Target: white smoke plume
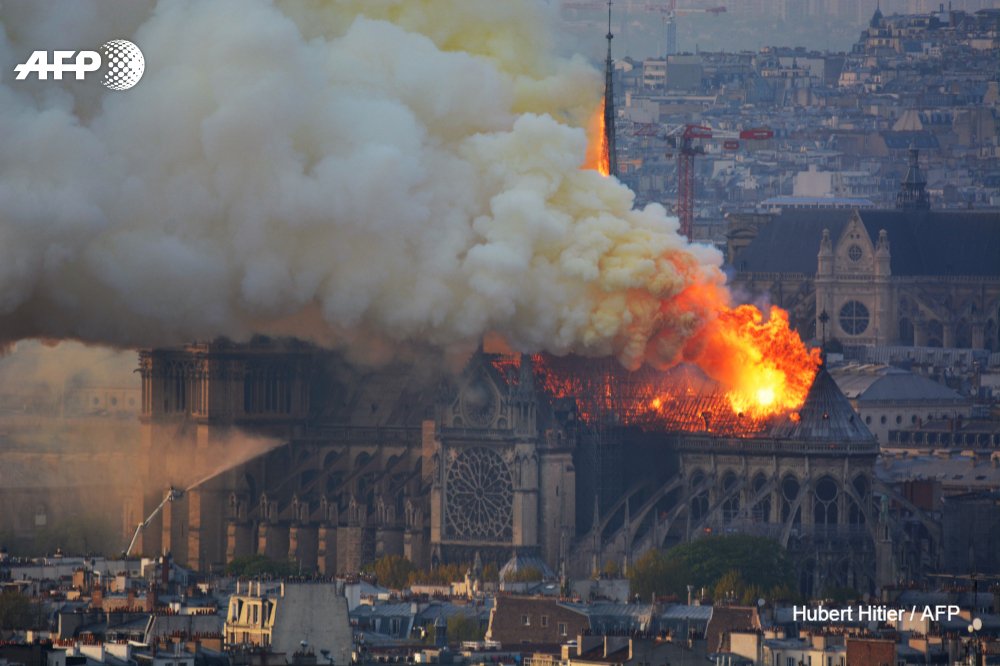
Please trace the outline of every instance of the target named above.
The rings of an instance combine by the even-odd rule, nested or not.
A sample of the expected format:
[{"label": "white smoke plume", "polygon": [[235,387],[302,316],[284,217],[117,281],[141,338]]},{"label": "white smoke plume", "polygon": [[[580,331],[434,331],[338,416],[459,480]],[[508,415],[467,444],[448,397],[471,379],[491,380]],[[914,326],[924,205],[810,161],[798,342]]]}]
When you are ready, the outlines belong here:
[{"label": "white smoke plume", "polygon": [[[726,297],[717,251],[688,245],[660,205],[633,211],[633,194],[615,180],[581,168],[587,140],[582,128],[601,100],[601,77],[583,58],[557,56],[549,9],[528,0],[356,0],[274,3],[263,0],[132,2],[79,1],[0,3],[0,340],[45,336],[130,347],[181,343],[224,336],[241,341],[255,334],[292,335],[327,345],[379,351],[414,344],[442,347],[472,344],[494,331],[519,350],[618,355],[628,365],[674,358]],[[143,50],[147,70],[137,87],[112,93],[94,81],[14,81],[13,67],[36,49],[91,49],[112,38],[130,39]]]}]

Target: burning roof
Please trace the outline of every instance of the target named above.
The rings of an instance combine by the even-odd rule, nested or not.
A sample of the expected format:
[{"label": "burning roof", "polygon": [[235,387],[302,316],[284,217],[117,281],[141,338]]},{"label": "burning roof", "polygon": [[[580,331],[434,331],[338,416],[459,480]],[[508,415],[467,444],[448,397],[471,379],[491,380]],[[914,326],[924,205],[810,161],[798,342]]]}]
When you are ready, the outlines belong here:
[{"label": "burning roof", "polygon": [[665,371],[645,367],[631,372],[610,359],[588,359],[577,357],[554,357],[545,355],[534,357],[536,383],[552,397],[575,399],[581,416],[592,427],[633,426],[653,430],[709,433],[731,437],[763,437],[813,441],[870,442],[874,437],[856,414],[825,369],[820,369],[800,408],[773,415],[761,416],[737,411],[722,386],[693,365],[682,364]]}]

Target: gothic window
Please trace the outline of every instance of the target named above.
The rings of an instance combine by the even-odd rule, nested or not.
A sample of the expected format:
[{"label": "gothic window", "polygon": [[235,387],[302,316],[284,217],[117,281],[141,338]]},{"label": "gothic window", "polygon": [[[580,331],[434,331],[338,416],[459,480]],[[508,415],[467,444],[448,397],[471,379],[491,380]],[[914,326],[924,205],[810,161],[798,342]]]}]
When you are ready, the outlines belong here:
[{"label": "gothic window", "polygon": [[954,346],[961,348],[972,348],[972,342],[971,327],[967,319],[962,318],[956,325]]},{"label": "gothic window", "polygon": [[[771,518],[771,499],[769,493],[759,500],[755,506],[753,512],[754,521],[762,522],[770,522]],[[766,476],[762,473],[758,473],[754,478],[753,483],[753,487],[754,495],[759,497],[767,482]]]},{"label": "gothic window", "polygon": [[[722,508],[724,520],[728,522],[734,519],[739,514],[740,503],[739,494],[737,493],[725,500]],[[735,472],[727,471],[722,480],[722,488],[724,496],[728,496],[735,488],[738,482]]]},{"label": "gothic window", "polygon": [[837,522],[837,500],[838,490],[835,482],[830,476],[824,476],[817,482],[814,497],[814,523],[818,525],[835,525]]},{"label": "gothic window", "polygon": [[448,537],[471,540],[506,541],[512,537],[513,514],[513,482],[510,470],[499,454],[487,448],[478,447],[462,450],[448,467],[446,480],[447,488],[447,501],[445,520],[446,533]]},{"label": "gothic window", "polygon": [[863,252],[861,247],[856,244],[852,244],[848,249],[847,253],[850,260],[855,263],[859,262],[863,256]]},{"label": "gothic window", "polygon": [[[708,494],[707,490],[702,490],[692,497],[691,502],[691,519],[698,520],[707,514],[709,505]],[[693,473],[691,479],[691,489],[693,491],[703,484],[705,480],[705,475],[700,470]]]},{"label": "gothic window", "polygon": [[928,322],[927,325],[927,335],[926,346],[931,347],[943,347],[943,327],[940,321],[935,319]]},{"label": "gothic window", "polygon": [[868,327],[870,317],[867,307],[859,301],[853,300],[847,302],[841,307],[839,315],[839,320],[841,328],[849,335],[861,335]]},{"label": "gothic window", "polygon": [[292,388],[290,378],[285,370],[264,365],[248,366],[244,380],[243,392],[244,412],[248,414],[279,413],[287,414],[291,412],[291,406]]},{"label": "gothic window", "polygon": [[[792,508],[798,497],[800,485],[797,479],[793,475],[788,475],[783,480],[781,486],[782,503],[781,510],[781,518],[782,522],[788,521],[791,516]],[[793,520],[796,524],[800,522],[801,515],[801,511],[797,508]]]},{"label": "gothic window", "polygon": [[857,475],[852,484],[856,493],[861,500],[862,507],[852,500],[850,506],[849,520],[850,524],[860,525],[865,523],[865,517],[863,507],[868,501],[869,493],[868,482],[864,475]]},{"label": "gothic window", "polygon": [[914,342],[914,329],[912,321],[905,317],[900,319],[899,324],[899,342],[901,345],[912,346]]}]

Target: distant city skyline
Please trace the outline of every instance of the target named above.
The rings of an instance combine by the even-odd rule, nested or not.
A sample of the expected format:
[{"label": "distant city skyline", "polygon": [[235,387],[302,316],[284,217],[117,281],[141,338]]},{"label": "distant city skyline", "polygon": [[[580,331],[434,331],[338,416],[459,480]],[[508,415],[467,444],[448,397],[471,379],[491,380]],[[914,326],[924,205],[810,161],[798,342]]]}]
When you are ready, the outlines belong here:
[{"label": "distant city skyline", "polygon": [[[677,3],[679,14],[676,20],[677,52],[758,50],[768,46],[806,46],[809,50],[830,51],[848,51],[878,6],[886,16],[894,14],[918,14],[939,11],[940,7],[973,12],[986,8],[1000,8],[1000,0],[953,0],[949,3],[936,0],[683,0]],[[613,46],[613,57],[640,59],[663,56],[666,52],[666,11],[666,0],[612,0],[612,27],[616,36]],[[595,7],[606,4],[600,0],[554,0],[560,8],[567,33],[573,37],[572,46],[597,63],[603,58],[605,45],[603,37],[606,26],[606,14]],[[725,6],[725,12],[709,13],[703,10]]]}]

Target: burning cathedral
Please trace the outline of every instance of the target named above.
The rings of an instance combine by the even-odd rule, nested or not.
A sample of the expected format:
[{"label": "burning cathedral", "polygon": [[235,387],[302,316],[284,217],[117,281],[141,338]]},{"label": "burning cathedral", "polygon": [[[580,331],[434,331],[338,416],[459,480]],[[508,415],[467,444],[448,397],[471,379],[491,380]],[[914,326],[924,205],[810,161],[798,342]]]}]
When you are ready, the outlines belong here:
[{"label": "burning cathedral", "polygon": [[[900,576],[912,563],[893,544],[903,544],[900,522],[889,517],[882,498],[892,494],[873,475],[878,444],[822,367],[799,409],[763,419],[734,410],[719,387],[693,366],[630,372],[610,360],[476,353],[459,375],[443,380],[406,365],[359,372],[335,353],[299,343],[259,340],[242,345],[220,342],[141,353],[143,443],[154,474],[181,476],[185,467],[211,468],[221,441],[251,434],[274,442],[270,451],[226,468],[169,502],[140,534],[136,552],[170,551],[176,560],[199,570],[218,570],[234,558],[256,553],[297,562],[303,571],[330,575],[356,571],[382,555],[403,555],[422,568],[441,562],[504,561],[516,554],[542,559],[552,570],[584,577],[610,560],[625,568],[644,552],[712,534],[748,533],[776,538],[793,555],[804,592],[834,585],[870,589]],[[163,491],[138,487],[126,523],[134,525],[163,501]]]},{"label": "burning cathedral", "polygon": [[[402,555],[423,569],[444,562],[505,561],[514,556],[532,557],[564,576],[589,576],[610,561],[626,570],[642,553],[714,534],[746,533],[771,537],[789,549],[805,594],[831,586],[871,590],[922,568],[940,540],[915,507],[880,483],[873,472],[879,445],[831,379],[777,310],[765,324],[754,307],[725,308],[714,286],[694,284],[669,307],[719,310],[689,357],[713,368],[712,380],[694,365],[628,370],[613,360],[476,352],[460,373],[444,375],[403,363],[366,371],[350,365],[339,354],[296,342],[259,339],[244,345],[220,342],[141,352],[143,444],[151,478],[175,479],[191,467],[220,470],[179,493],[138,486],[127,512],[126,526],[152,516],[136,536],[137,552],[171,551],[176,560],[199,570],[218,570],[234,559],[254,553],[297,562],[302,571],[327,575],[357,571],[381,555]],[[605,93],[600,119],[602,146],[591,167],[606,175],[616,173],[610,18]],[[234,461],[218,461],[222,447],[247,436],[271,442],[267,452]],[[782,375],[781,389],[739,373],[761,355],[770,356],[767,372]],[[683,333],[666,330],[661,344],[676,346]],[[688,257],[671,262],[673,270],[690,270]]]}]

